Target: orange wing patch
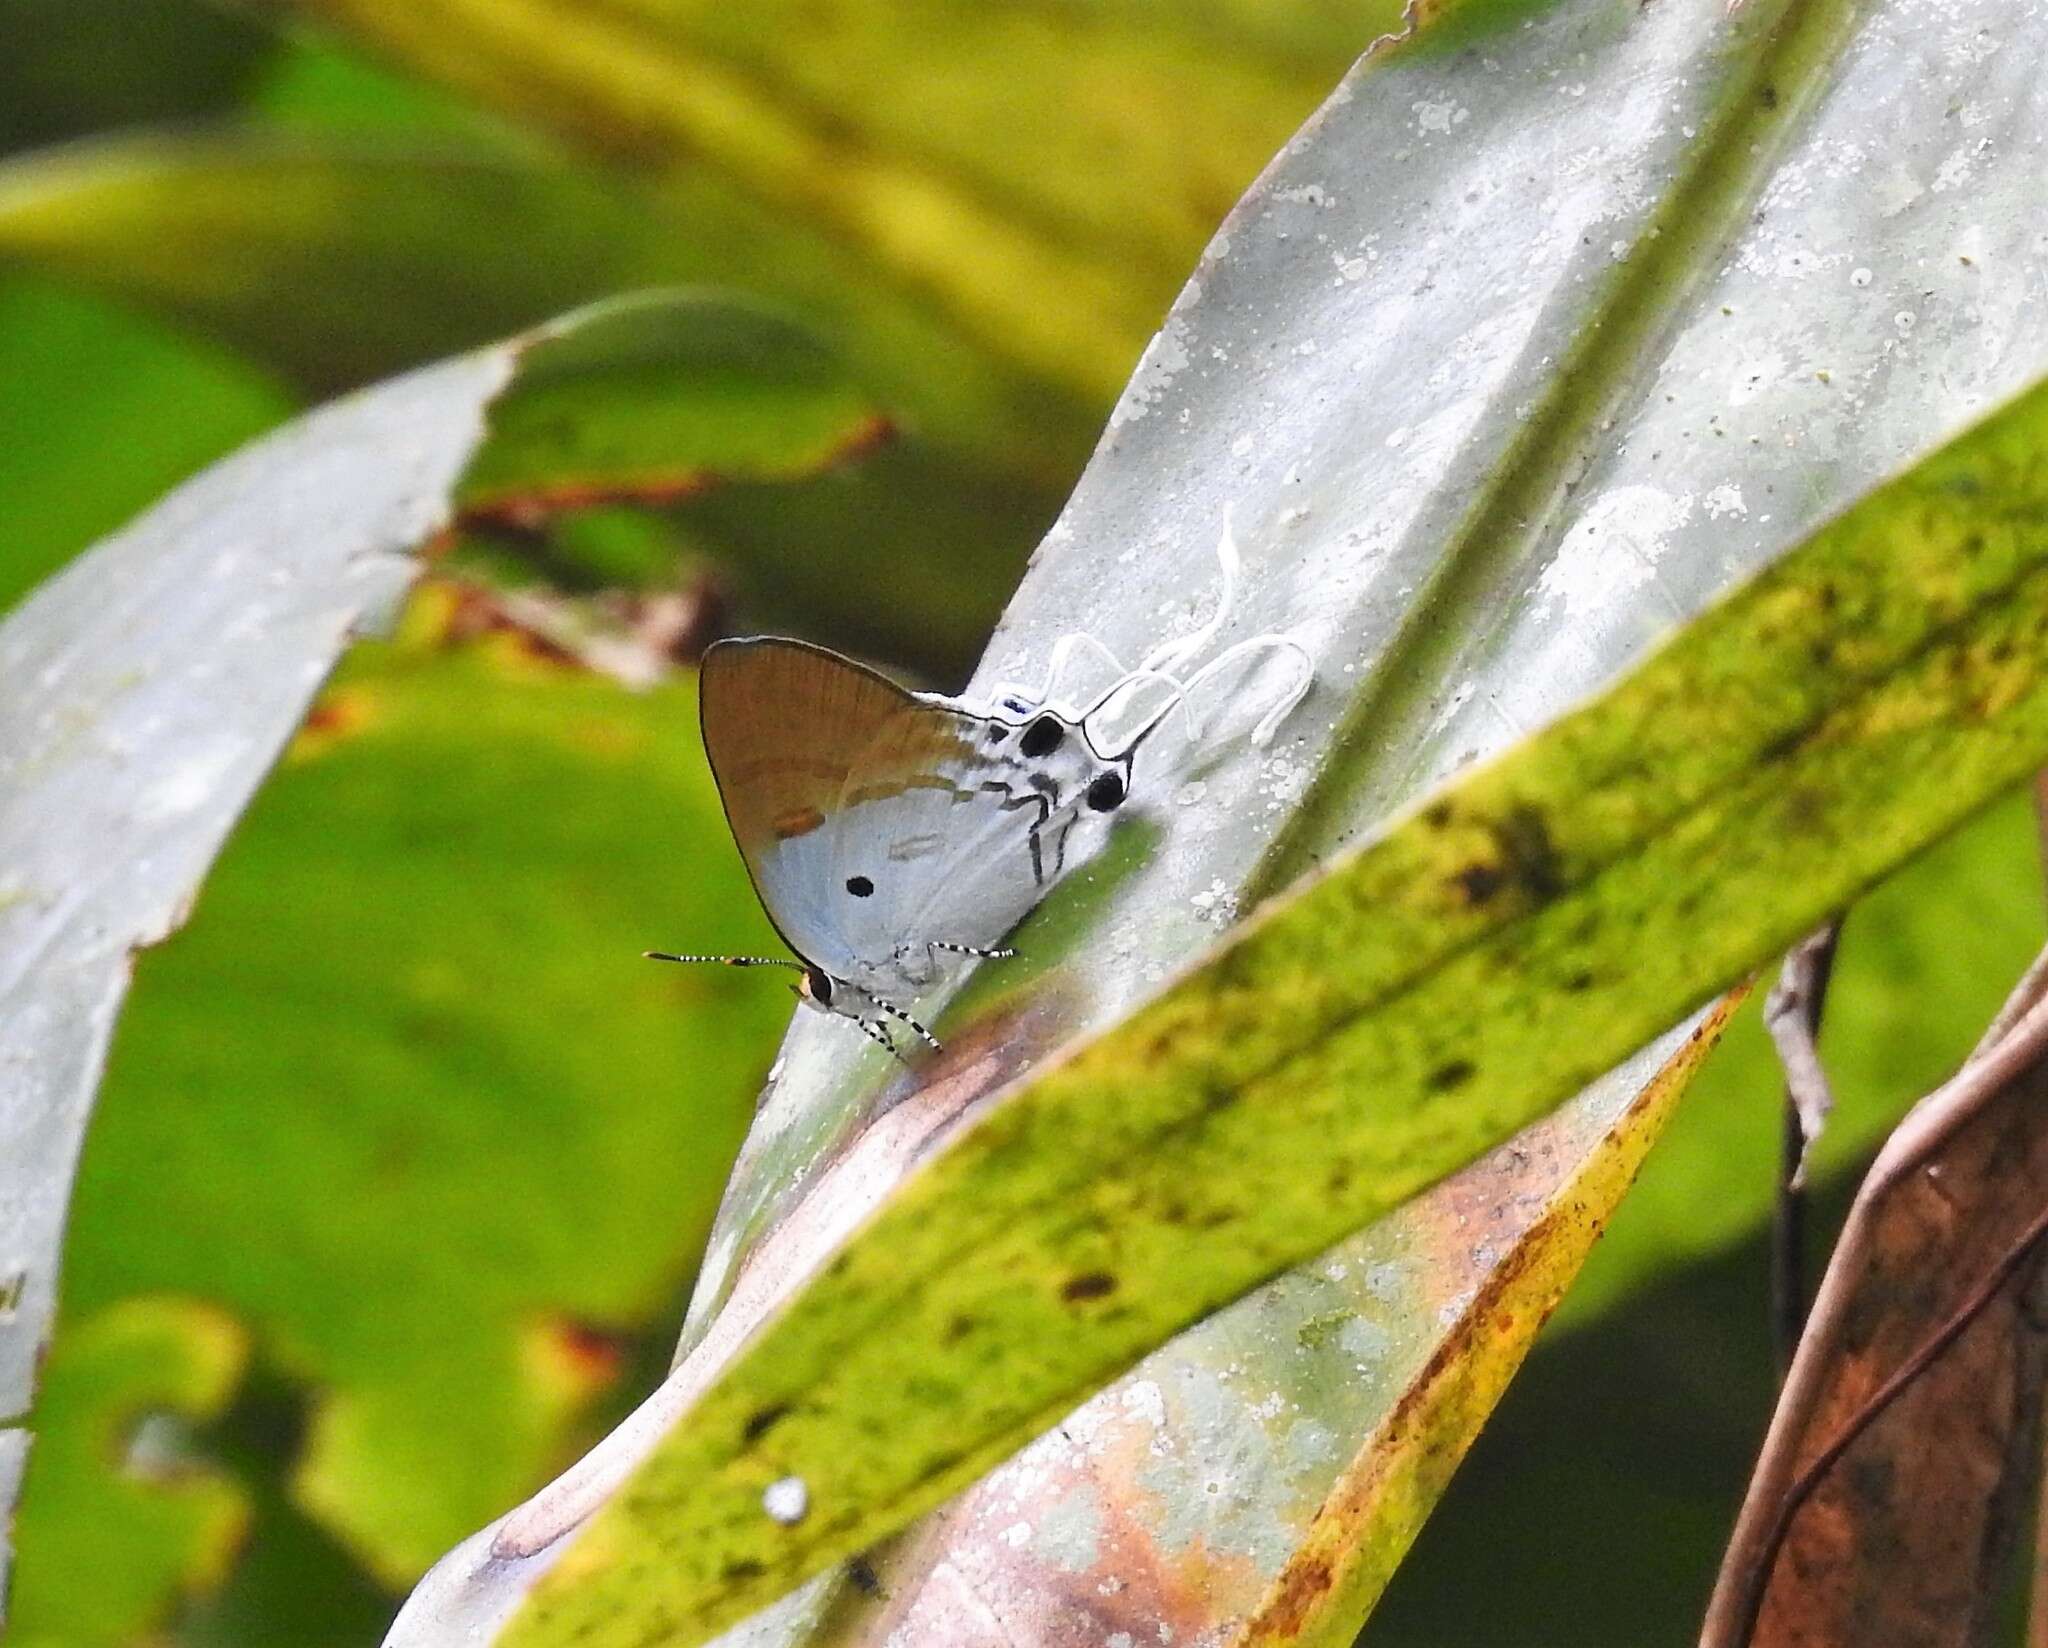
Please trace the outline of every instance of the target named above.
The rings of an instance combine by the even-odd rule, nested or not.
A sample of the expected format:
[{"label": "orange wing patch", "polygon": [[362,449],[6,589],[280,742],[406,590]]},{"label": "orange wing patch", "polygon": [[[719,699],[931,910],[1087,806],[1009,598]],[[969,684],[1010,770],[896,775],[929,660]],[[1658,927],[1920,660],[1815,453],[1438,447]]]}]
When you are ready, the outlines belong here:
[{"label": "orange wing patch", "polygon": [[825,814],[816,807],[806,807],[786,812],[772,819],[771,828],[775,836],[780,840],[786,841],[804,836],[819,828],[825,821]]}]

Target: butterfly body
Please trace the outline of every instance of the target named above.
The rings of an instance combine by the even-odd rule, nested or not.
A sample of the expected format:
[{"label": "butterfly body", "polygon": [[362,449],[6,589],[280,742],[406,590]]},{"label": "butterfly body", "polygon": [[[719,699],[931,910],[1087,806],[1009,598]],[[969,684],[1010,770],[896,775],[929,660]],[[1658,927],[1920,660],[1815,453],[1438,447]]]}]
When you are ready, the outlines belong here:
[{"label": "butterfly body", "polygon": [[880,1026],[891,1017],[915,1024],[898,1010],[968,958],[998,954],[1001,939],[1036,905],[1064,868],[1073,831],[1085,818],[1114,811],[1128,791],[1129,755],[1101,756],[1080,721],[1018,701],[1000,715],[935,695],[910,693],[878,673],[821,647],[779,637],[722,640],[707,651],[700,674],[700,714],[705,746],[736,841],[769,918],[808,970],[802,994],[815,1005]]},{"label": "butterfly body", "polygon": [[[1306,691],[1312,676],[1305,647],[1291,637],[1267,635],[1238,643],[1201,668],[1177,674],[1220,632],[1230,613],[1238,560],[1227,526],[1218,553],[1225,579],[1216,611],[1201,629],[1155,648],[1131,670],[1089,635],[1068,636],[1054,647],[1044,686],[998,685],[986,700],[910,692],[872,669],[811,643],[767,636],[720,641],[705,651],[700,670],[700,719],[705,747],[734,838],[768,917],[798,959],[662,955],[658,959],[791,967],[803,975],[797,994],[812,1007],[849,1018],[894,1054],[893,1022],[938,1045],[905,1008],[963,964],[1010,954],[1001,944],[1087,846],[1075,836],[1125,805],[1139,746],[1178,708],[1191,740],[1202,736],[1190,695],[1238,659],[1277,649],[1297,657],[1298,678],[1252,733],[1261,745]],[[1111,683],[1087,699],[1062,696],[1057,685],[1082,649],[1111,670]]]}]

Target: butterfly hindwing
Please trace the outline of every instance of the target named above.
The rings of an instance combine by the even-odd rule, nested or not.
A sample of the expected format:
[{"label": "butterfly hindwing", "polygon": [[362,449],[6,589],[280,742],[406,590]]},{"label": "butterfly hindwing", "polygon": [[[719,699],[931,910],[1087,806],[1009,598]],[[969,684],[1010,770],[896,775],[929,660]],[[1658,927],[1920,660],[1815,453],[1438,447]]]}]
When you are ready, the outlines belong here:
[{"label": "butterfly hindwing", "polygon": [[952,793],[953,775],[971,765],[980,725],[973,717],[914,696],[879,674],[824,649],[793,641],[764,638],[719,643],[707,651],[700,676],[700,713],[706,747],[736,841],[769,918],[800,956],[838,977],[853,978],[886,959],[899,941],[888,936],[886,911],[903,907],[876,894],[862,899],[848,892],[841,863],[874,839],[885,852],[888,844],[932,828]]},{"label": "butterfly hindwing", "polygon": [[805,643],[765,638],[720,643],[706,652],[700,708],[706,746],[734,834],[764,907],[783,937],[806,961],[878,995],[914,991],[929,981],[938,964],[930,945],[992,948],[1038,902],[1063,867],[1067,839],[1088,784],[1106,769],[1080,727],[1049,713],[1027,724],[994,720],[945,701],[911,694],[864,666]]},{"label": "butterfly hindwing", "polygon": [[884,747],[857,762],[835,839],[840,854],[832,885],[846,911],[846,931],[857,954],[874,972],[860,978],[872,990],[920,988],[943,962],[928,946],[994,948],[1044,895],[1060,870],[1078,788],[1096,766],[1076,732],[1073,748],[1026,757],[1015,738],[990,739],[1011,730],[953,709],[939,709],[952,720],[970,719],[977,733],[973,748],[950,750],[944,764],[926,768],[902,790],[879,796],[871,773],[894,768]]}]

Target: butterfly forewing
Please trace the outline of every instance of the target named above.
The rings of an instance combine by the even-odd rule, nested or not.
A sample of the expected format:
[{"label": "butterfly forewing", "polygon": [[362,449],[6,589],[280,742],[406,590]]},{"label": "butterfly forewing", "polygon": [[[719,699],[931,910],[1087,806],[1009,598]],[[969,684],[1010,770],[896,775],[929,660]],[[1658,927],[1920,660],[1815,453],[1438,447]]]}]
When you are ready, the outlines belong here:
[{"label": "butterfly forewing", "polygon": [[892,947],[876,936],[889,903],[878,897],[857,898],[847,891],[840,861],[874,831],[884,852],[906,818],[906,803],[972,757],[977,725],[971,718],[915,698],[879,674],[823,649],[792,641],[766,638],[723,642],[708,650],[700,674],[700,716],[706,749],[736,841],[768,916],[799,955],[843,978],[886,957]]}]

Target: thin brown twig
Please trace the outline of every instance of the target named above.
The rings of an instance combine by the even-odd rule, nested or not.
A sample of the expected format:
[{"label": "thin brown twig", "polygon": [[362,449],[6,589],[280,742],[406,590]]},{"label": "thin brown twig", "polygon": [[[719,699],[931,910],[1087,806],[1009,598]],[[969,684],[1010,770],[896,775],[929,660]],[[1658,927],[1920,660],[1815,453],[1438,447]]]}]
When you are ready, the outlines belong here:
[{"label": "thin brown twig", "polygon": [[1774,1196],[1770,1253],[1771,1326],[1775,1356],[1781,1383],[1788,1372],[1806,1316],[1805,1259],[1808,1202],[1805,1181],[1806,1157],[1832,1106],[1832,1094],[1818,1050],[1818,1036],[1843,921],[1838,916],[1806,938],[1786,955],[1778,978],[1765,999],[1762,1013],[1786,1075],[1779,1175]]},{"label": "thin brown twig", "polygon": [[1808,1325],[1783,1388],[1730,1541],[1702,1629],[1701,1648],[1744,1648],[1768,1584],[1768,1570],[1762,1565],[1780,1505],[1798,1475],[1800,1442],[1812,1423],[1844,1330],[1855,1287],[1871,1261],[1878,1209],[1890,1193],[2011,1082],[2048,1053],[2048,1001],[2038,993],[2048,974],[2048,951],[2023,977],[1999,1018],[2008,1030],[1995,1044],[1983,1047],[1952,1079],[1920,1102],[1894,1130],[1858,1192],[1812,1306]]},{"label": "thin brown twig", "polygon": [[1839,915],[1806,937],[1786,955],[1779,976],[1764,999],[1763,1016],[1785,1073],[1787,1098],[1794,1108],[1802,1141],[1791,1179],[1792,1189],[1803,1189],[1807,1150],[1818,1137],[1833,1106],[1833,1095],[1818,1051],[1817,1036],[1841,929]]}]

